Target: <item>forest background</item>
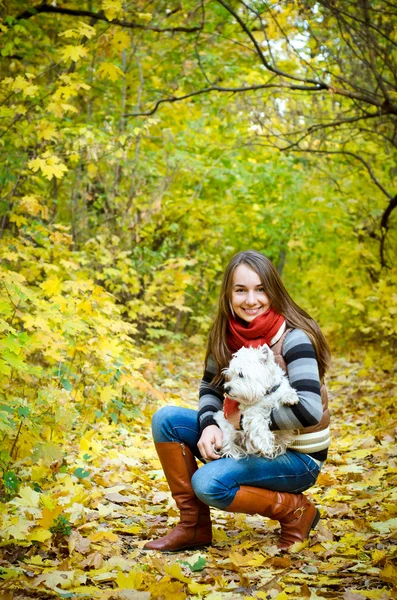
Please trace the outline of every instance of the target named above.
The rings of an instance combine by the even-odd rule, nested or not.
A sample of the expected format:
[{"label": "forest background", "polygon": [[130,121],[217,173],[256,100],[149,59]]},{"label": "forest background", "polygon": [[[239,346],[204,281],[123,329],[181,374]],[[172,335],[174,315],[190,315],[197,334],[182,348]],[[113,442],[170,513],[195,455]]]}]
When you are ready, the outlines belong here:
[{"label": "forest background", "polygon": [[[70,536],[73,519],[65,519],[51,500],[47,522],[39,524],[21,508],[26,493],[35,509],[43,511],[44,488],[70,471],[68,443],[127,426],[148,441],[150,413],[163,403],[196,398],[190,379],[198,380],[224,265],[235,252],[254,247],[273,260],[293,298],[319,322],[338,360],[360,361],[352,370],[359,378],[392,382],[397,333],[397,271],[396,168],[397,122],[396,6],[387,0],[150,1],[92,0],[36,3],[13,0],[0,2],[1,64],[0,149],[0,349],[0,421],[4,548],[18,547],[32,554],[34,546],[56,547],[56,535]],[[88,485],[90,453],[75,466],[70,475],[82,485]],[[389,409],[387,427],[395,432],[395,417]],[[4,569],[6,582],[23,572]],[[392,580],[383,554],[384,583]]]}]

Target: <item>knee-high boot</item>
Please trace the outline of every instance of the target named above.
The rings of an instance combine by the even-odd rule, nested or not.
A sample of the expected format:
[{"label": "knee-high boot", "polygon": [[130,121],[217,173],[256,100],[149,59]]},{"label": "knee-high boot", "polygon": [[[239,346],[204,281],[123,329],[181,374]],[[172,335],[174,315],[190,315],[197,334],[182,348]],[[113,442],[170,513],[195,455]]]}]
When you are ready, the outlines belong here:
[{"label": "knee-high boot", "polygon": [[300,542],[308,538],[310,532],[317,524],[320,518],[319,510],[309,501],[307,497],[300,493],[296,493],[279,492],[248,486],[241,486],[236,495],[233,501],[225,510],[229,512],[235,512],[249,514],[258,514],[279,521],[281,526],[281,532],[278,544],[279,549],[286,549],[296,542]]},{"label": "knee-high boot", "polygon": [[146,549],[171,552],[210,545],[212,538],[212,532],[209,507],[198,499],[193,490],[191,483],[191,478],[198,467],[194,456],[186,445],[175,442],[154,443],[173,497],[180,512],[180,522],[162,538],[147,543],[144,547]]}]

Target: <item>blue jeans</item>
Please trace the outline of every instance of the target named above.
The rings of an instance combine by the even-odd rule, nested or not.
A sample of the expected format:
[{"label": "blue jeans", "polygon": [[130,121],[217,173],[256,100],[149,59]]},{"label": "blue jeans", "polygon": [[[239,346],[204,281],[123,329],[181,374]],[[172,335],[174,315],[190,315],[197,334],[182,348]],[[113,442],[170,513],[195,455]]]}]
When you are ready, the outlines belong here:
[{"label": "blue jeans", "polygon": [[[206,504],[221,509],[226,509],[232,502],[241,485],[252,486],[276,491],[297,493],[306,490],[314,484],[318,476],[321,466],[308,455],[292,450],[273,459],[269,459],[252,455],[237,461],[232,458],[222,458],[206,463],[194,473],[191,481],[196,496]],[[197,445],[200,438],[197,411],[190,409],[170,406],[161,408],[154,414],[152,422],[153,438],[155,442],[177,442],[186,444],[196,457],[204,462],[200,455]]]}]

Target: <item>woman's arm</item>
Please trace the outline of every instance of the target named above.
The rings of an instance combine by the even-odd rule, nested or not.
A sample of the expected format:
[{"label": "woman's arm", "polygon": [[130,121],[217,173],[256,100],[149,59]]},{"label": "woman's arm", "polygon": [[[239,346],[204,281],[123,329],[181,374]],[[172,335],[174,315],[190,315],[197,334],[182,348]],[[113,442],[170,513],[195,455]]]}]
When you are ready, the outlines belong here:
[{"label": "woman's arm", "polygon": [[218,366],[212,355],[210,355],[205,366],[204,374],[200,384],[199,393],[199,409],[198,413],[199,425],[201,436],[197,445],[201,455],[206,460],[215,460],[221,457],[216,451],[220,449],[222,444],[223,435],[214,418],[214,414],[223,408],[223,387],[211,384],[212,379],[218,372]]},{"label": "woman's arm", "polygon": [[218,374],[218,366],[213,356],[210,355],[205,366],[204,374],[200,384],[199,393],[199,408],[198,415],[200,431],[202,432],[209,425],[217,425],[213,417],[215,413],[223,408],[223,387],[211,384],[212,379]]},{"label": "woman's arm", "polygon": [[295,405],[282,407],[271,412],[271,430],[288,429],[300,429],[315,425],[320,422],[322,415],[322,405],[320,391],[320,381],[318,367],[314,348],[307,334],[298,329],[294,329],[286,336],[282,350],[282,354],[287,365],[290,384],[297,391],[300,402]]}]

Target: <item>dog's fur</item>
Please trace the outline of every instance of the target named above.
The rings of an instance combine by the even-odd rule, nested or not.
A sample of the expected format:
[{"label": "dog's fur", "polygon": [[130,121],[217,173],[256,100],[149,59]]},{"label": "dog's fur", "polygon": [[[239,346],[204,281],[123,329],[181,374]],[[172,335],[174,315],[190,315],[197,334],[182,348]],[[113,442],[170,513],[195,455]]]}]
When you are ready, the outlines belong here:
[{"label": "dog's fur", "polygon": [[[289,431],[271,431],[269,427],[270,423],[270,416],[272,409],[277,408],[284,404],[292,405],[299,401],[296,391],[290,386],[288,379],[281,367],[276,364],[273,352],[266,344],[258,348],[243,347],[233,355],[229,367],[224,370],[226,382],[224,386],[225,393],[229,398],[238,402],[243,416],[243,430],[236,430],[234,426],[227,421],[222,411],[218,411],[214,417],[223,434],[223,441],[220,455],[237,459],[253,454],[269,458],[273,458],[285,452],[287,446],[294,438],[294,433]],[[277,390],[270,392],[277,384],[281,384]]]}]

